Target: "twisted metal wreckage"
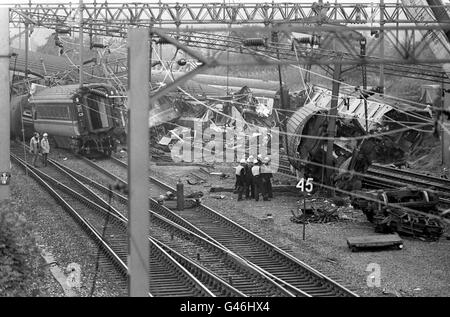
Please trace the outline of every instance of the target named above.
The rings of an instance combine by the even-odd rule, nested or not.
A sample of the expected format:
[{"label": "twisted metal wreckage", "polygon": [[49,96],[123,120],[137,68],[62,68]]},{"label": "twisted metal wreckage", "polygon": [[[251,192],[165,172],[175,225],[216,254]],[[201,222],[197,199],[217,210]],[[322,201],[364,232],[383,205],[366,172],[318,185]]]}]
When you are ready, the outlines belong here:
[{"label": "twisted metal wreckage", "polygon": [[[246,41],[234,40],[229,37],[198,34],[195,42],[195,32],[184,37],[178,28],[175,37],[169,37],[154,29],[153,35],[184,50],[187,54],[197,59],[200,66],[189,75],[174,74],[169,82],[164,73],[152,73],[152,82],[157,86],[166,85],[172,89],[176,87],[188,90],[188,95],[180,89],[175,93],[168,93],[169,89],[161,89],[150,97],[150,104],[155,105],[150,114],[151,140],[167,152],[175,142],[192,140],[191,130],[200,124],[203,133],[208,127],[218,134],[235,129],[234,135],[245,139],[244,147],[251,139],[258,138],[260,129],[278,127],[283,137],[279,151],[288,157],[289,163],[298,176],[312,177],[316,180],[344,190],[361,189],[361,176],[373,162],[402,164],[410,151],[419,145],[425,133],[433,131],[433,119],[427,108],[420,109],[398,104],[379,95],[376,89],[371,91],[365,87],[360,91],[340,89],[337,106],[332,106],[332,94],[330,90],[315,86],[307,86],[301,91],[290,93],[284,88],[279,92],[281,82],[269,82],[220,76],[198,75],[202,69],[227,64],[206,59],[186,47],[204,48],[244,52],[277,60],[272,65],[285,63],[304,64],[312,63],[309,55],[293,53],[290,46],[286,48],[277,40],[265,45],[267,51],[261,52],[245,45]],[[417,23],[416,29],[424,32],[440,28],[432,24],[437,20],[430,15],[422,14],[428,8],[422,5],[414,7],[396,4],[395,8],[383,5],[369,15],[365,6],[350,6],[351,14],[345,14],[346,18],[338,23],[367,23],[367,16],[376,23],[376,12],[380,12],[380,35],[390,27],[383,26],[382,32],[381,24],[397,22],[397,28],[391,30],[399,32],[398,23]],[[369,58],[368,54],[349,49],[353,54],[344,54],[343,63],[364,65],[376,68],[377,64],[384,63],[386,71],[392,71],[397,75],[416,71],[422,76],[437,77],[447,83],[447,78],[428,65],[419,65],[448,61],[446,56],[437,55],[433,60],[416,59],[427,45],[420,49],[414,45],[406,45],[400,55],[405,58],[395,58],[390,61],[402,64],[419,64],[412,67],[389,65],[389,61]],[[309,26],[281,26],[273,28],[274,33],[287,29],[304,33],[310,31],[331,33],[322,40],[337,38],[351,48],[345,36],[335,36],[336,29],[353,34],[356,29],[346,30],[335,25]],[[340,56],[316,50],[313,63],[327,67],[339,64]],[[345,12],[344,8],[338,7],[339,11],[324,9],[325,15],[312,6],[309,17],[319,18],[321,22],[332,22],[334,12]],[[118,27],[114,36],[125,37],[125,28],[136,23],[133,16],[130,22],[126,19],[117,25],[108,25]],[[337,108],[335,134],[329,135],[327,128],[334,115],[329,114],[333,107]],[[99,8],[86,7],[80,8],[81,15],[97,16],[104,8]],[[331,163],[327,158],[327,138],[334,138]],[[21,20],[24,14],[20,6],[12,11],[12,20]],[[111,35],[108,30],[94,25],[90,33]],[[234,137],[225,142],[225,146],[235,148],[240,142]],[[36,19],[37,26],[42,23],[39,17],[25,11],[27,20]],[[435,107],[440,108],[440,98],[432,98],[426,102]],[[326,164],[335,167],[333,174],[324,173]],[[373,32],[372,27],[361,25],[359,30]],[[259,23],[266,22],[266,5],[260,8],[265,16]],[[154,25],[153,17],[150,21],[141,21],[143,26]],[[214,14],[210,19],[219,24],[218,15]],[[284,20],[298,15],[282,14]],[[117,12],[127,12],[127,7],[119,7]],[[254,18],[249,18],[245,23],[253,23]],[[365,121],[365,108],[370,110]],[[190,8],[180,8],[177,3],[176,10],[185,10]],[[174,23],[162,18],[161,22]],[[238,126],[239,121],[245,123],[242,127]],[[297,11],[300,4],[293,4]],[[223,10],[227,14],[235,10]],[[409,39],[415,39],[414,31]],[[58,18],[55,24],[62,23]],[[151,8],[146,6],[142,12]],[[160,14],[150,16],[164,17]]]},{"label": "twisted metal wreckage", "polygon": [[[187,129],[194,130],[195,123],[201,123],[202,129],[211,128],[219,134],[231,129],[246,139],[246,154],[251,140],[260,136],[263,130],[277,127],[281,130],[280,154],[286,155],[292,168],[297,170],[298,176],[312,177],[328,184],[324,166],[327,149],[327,126],[330,118],[328,114],[331,104],[331,91],[318,86],[309,86],[305,89],[287,94],[288,108],[281,109],[279,91],[269,89],[278,86],[277,82],[236,79],[229,80],[229,86],[240,84],[244,86],[227,97],[219,97],[227,87],[219,84],[227,77],[207,75],[198,75],[184,84],[184,88],[192,93],[188,96],[176,93],[159,99],[150,115],[154,142],[170,151],[169,145],[187,138],[194,139]],[[345,190],[354,190],[361,189],[361,174],[365,173],[371,164],[375,162],[386,164],[404,164],[408,154],[420,144],[426,134],[433,131],[432,117],[427,108],[421,109],[404,105],[390,104],[379,94],[371,91],[370,96],[362,96],[360,91],[343,89],[339,95],[336,135],[333,151],[333,165],[336,171],[331,177],[335,187]],[[364,97],[368,102],[368,132],[365,128]],[[240,144],[236,137],[226,141],[225,147],[236,147]],[[430,87],[424,87],[424,94],[430,95]],[[428,98],[429,103],[438,102]],[[158,79],[158,73],[153,77]]]}]

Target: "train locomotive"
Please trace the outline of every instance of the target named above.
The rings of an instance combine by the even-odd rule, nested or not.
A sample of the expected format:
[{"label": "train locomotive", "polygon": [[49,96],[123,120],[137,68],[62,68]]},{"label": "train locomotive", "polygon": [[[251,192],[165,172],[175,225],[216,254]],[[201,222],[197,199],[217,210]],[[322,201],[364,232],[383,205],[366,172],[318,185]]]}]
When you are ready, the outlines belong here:
[{"label": "train locomotive", "polygon": [[30,139],[34,131],[41,133],[49,133],[50,142],[56,147],[68,149],[76,153],[89,156],[99,154],[110,156],[112,152],[116,150],[119,141],[125,132],[125,109],[122,98],[117,98],[117,91],[113,86],[101,83],[93,83],[80,86],[75,84],[50,87],[35,85],[31,88],[29,94],[20,96],[14,96],[11,101],[11,138]]}]

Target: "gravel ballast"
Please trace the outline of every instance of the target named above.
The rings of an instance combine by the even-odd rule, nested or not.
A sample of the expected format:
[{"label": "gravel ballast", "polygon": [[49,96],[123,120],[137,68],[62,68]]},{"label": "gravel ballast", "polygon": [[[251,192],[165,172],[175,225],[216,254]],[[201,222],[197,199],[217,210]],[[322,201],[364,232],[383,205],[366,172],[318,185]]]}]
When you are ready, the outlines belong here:
[{"label": "gravel ballast", "polygon": [[[231,166],[224,164],[216,164],[215,172],[223,172],[231,177],[222,180],[218,175],[207,175],[194,166],[157,166],[151,163],[150,174],[174,186],[180,178],[185,185],[185,193],[201,191],[205,193],[203,203],[285,250],[307,264],[347,286],[361,296],[450,296],[450,273],[448,269],[450,262],[450,241],[442,237],[438,242],[428,242],[404,237],[404,249],[352,253],[346,243],[346,237],[375,234],[373,225],[369,223],[361,212],[348,206],[342,207],[338,214],[342,217],[339,221],[321,224],[311,223],[306,225],[306,239],[302,240],[302,225],[291,221],[291,210],[296,210],[299,197],[291,194],[282,195],[275,193],[275,198],[270,202],[252,200],[236,201],[237,195],[229,192],[209,193],[210,186],[234,187],[234,171]],[[54,255],[60,267],[65,268],[69,263],[76,262],[82,266],[82,285],[78,296],[89,296],[97,252],[95,247],[78,226],[54,201],[51,197],[44,193],[39,185],[25,176],[21,170],[13,166],[12,198],[24,203],[24,214],[28,222],[32,222],[35,229],[43,238],[42,244]],[[115,282],[101,268],[94,296],[125,296],[122,286]],[[369,287],[367,283],[372,265],[378,266],[381,271],[380,287]],[[48,273],[50,281],[39,289],[51,288],[56,291],[48,291],[41,296],[64,296],[60,287]],[[191,171],[207,180],[207,184],[192,186],[185,183]],[[314,195],[315,203],[330,207],[331,201],[325,197],[319,197]],[[53,156],[62,163],[78,164],[72,157],[64,160],[66,156],[62,154]],[[267,214],[272,214],[274,220],[266,220]],[[280,181],[286,180],[281,176],[275,176]],[[447,226],[446,235],[450,232]],[[225,198],[217,199],[221,195]]]},{"label": "gravel ballast", "polygon": [[[174,166],[167,168],[151,165],[151,174],[175,186],[178,179],[182,178],[186,193],[202,190],[205,194],[203,203],[285,250],[290,250],[291,254],[328,276],[337,280],[347,286],[361,296],[450,296],[450,273],[447,269],[450,265],[450,241],[442,237],[438,242],[427,242],[403,236],[404,250],[387,250],[352,253],[346,244],[347,237],[375,234],[373,225],[367,221],[364,215],[350,206],[342,207],[339,212],[340,220],[336,222],[324,223],[311,223],[306,225],[306,240],[302,239],[302,225],[291,221],[291,210],[296,210],[299,197],[291,194],[281,195],[274,192],[275,198],[270,201],[245,200],[237,203],[237,195],[229,192],[209,193],[210,186],[219,186],[229,188],[234,186],[234,169],[228,164],[216,165],[214,172],[223,172],[231,177],[223,179],[216,175],[207,175],[194,166]],[[207,184],[192,186],[185,183],[191,171],[207,180]],[[380,269],[380,286],[368,287],[372,284],[369,275],[374,272],[374,266]],[[314,203],[330,207],[332,202],[325,197],[313,196]],[[275,176],[276,181],[284,181],[284,176]],[[272,214],[274,220],[267,220],[267,214]],[[224,199],[216,199],[222,195]],[[450,233],[447,227],[446,234]]]},{"label": "gravel ballast", "polygon": [[[20,204],[22,213],[35,232],[40,248],[52,254],[61,270],[68,276],[69,274],[68,266],[72,263],[78,264],[81,269],[81,283],[79,288],[75,288],[75,294],[82,297],[90,296],[94,277],[98,250],[96,246],[73,219],[55,201],[51,196],[44,191],[42,187],[29,177],[25,175],[24,171],[13,164],[11,183],[11,197],[13,202]],[[126,296],[125,283],[121,282],[118,274],[110,270],[101,264],[99,268],[95,289],[93,296]],[[35,289],[39,290],[39,296],[65,296],[61,286],[51,275],[47,264],[42,260],[43,264],[40,268],[48,279],[41,281],[36,281]],[[100,256],[100,263],[107,263],[106,259]]]}]

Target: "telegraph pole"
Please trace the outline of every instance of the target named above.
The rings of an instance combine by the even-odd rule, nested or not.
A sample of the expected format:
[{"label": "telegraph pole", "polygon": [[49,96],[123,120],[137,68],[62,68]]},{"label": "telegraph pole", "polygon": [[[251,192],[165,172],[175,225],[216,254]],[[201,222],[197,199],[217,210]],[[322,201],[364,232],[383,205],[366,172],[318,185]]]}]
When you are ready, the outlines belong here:
[{"label": "telegraph pole", "polygon": [[[341,70],[341,63],[336,63],[334,67],[332,88],[332,92],[331,107],[329,111],[328,126],[327,135],[329,138],[327,142],[326,164],[327,166],[327,183],[331,186],[333,185],[333,181],[331,177],[334,172],[333,167],[333,156],[334,140],[336,129],[336,119],[338,112],[337,108],[339,99],[340,80]],[[334,195],[334,190],[331,190],[331,194]]]},{"label": "telegraph pole", "polygon": [[9,42],[9,9],[4,7],[0,9],[0,202],[10,198],[10,190],[9,186],[10,172],[10,93],[9,89],[10,85],[9,78],[9,61],[10,57]]},{"label": "telegraph pole", "polygon": [[129,297],[144,297],[149,295],[149,258],[150,254],[148,237],[149,233],[149,202],[148,197],[149,187],[148,178],[149,146],[148,122],[149,106],[149,73],[150,69],[149,28],[134,29],[129,28],[128,32],[129,88],[129,108],[128,143],[129,147],[128,166],[129,200],[129,261],[128,265],[129,275]]}]

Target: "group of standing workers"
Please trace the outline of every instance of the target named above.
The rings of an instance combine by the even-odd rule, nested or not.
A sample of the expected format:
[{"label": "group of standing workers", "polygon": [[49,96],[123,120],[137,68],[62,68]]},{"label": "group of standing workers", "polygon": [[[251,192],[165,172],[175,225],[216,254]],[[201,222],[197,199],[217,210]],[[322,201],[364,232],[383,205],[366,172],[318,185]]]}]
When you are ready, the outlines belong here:
[{"label": "group of standing workers", "polygon": [[42,160],[43,166],[47,166],[47,158],[50,151],[50,147],[48,138],[48,134],[46,133],[43,134],[43,138],[40,140],[39,138],[40,136],[38,132],[35,132],[33,136],[30,140],[30,154],[32,154],[32,163],[34,167],[37,167],[36,162],[36,161],[40,153],[42,154]]},{"label": "group of standing workers", "polygon": [[269,201],[273,196],[271,178],[273,177],[270,165],[270,158],[265,156],[264,160],[260,154],[256,159],[251,155],[247,160],[244,158],[240,160],[240,165],[236,167],[236,184],[235,189],[238,195],[238,201],[241,201],[244,193],[246,199],[255,199],[255,201],[259,201],[259,195],[261,194],[264,201]]}]

